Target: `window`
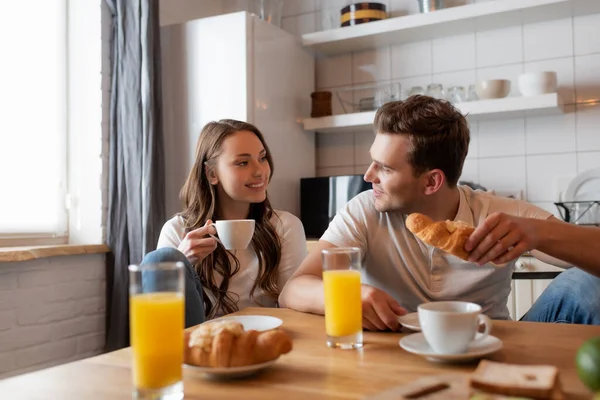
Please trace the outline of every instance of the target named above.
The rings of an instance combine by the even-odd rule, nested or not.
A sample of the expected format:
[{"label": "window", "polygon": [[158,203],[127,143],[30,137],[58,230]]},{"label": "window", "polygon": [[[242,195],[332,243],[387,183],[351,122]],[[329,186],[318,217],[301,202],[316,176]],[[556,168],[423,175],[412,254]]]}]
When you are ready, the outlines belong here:
[{"label": "window", "polygon": [[30,0],[3,2],[0,17],[0,48],[3,55],[0,69],[0,155],[0,246],[32,244],[66,243],[68,235],[68,215],[66,207],[67,181],[67,75],[68,71],[67,54],[67,0]]}]

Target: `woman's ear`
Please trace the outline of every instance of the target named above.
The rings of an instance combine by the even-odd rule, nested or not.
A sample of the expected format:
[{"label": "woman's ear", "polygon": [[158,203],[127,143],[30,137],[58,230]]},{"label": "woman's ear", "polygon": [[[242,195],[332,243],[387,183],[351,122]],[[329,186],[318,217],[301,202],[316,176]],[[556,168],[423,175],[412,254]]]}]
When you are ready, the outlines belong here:
[{"label": "woman's ear", "polygon": [[211,185],[216,185],[218,182],[218,178],[213,168],[211,168],[207,165],[205,163],[204,168],[204,169],[207,179]]}]

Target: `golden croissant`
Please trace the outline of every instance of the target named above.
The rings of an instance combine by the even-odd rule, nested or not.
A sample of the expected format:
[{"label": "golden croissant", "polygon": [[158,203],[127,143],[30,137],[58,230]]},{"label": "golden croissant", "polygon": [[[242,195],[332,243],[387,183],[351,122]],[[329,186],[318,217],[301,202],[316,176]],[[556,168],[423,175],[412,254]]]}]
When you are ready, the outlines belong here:
[{"label": "golden croissant", "polygon": [[425,243],[440,249],[464,260],[468,259],[470,253],[465,250],[464,245],[469,237],[476,228],[460,221],[450,221],[450,220],[435,222],[429,217],[419,213],[411,213],[406,220],[406,227],[416,236]]},{"label": "golden croissant", "polygon": [[292,341],[288,334],[281,330],[273,330],[262,332],[253,330],[245,331],[241,323],[234,321],[214,321],[202,324],[190,332],[186,332],[184,357],[185,363],[205,367],[239,367],[262,363],[276,359],[282,354],[288,353],[292,348]]}]

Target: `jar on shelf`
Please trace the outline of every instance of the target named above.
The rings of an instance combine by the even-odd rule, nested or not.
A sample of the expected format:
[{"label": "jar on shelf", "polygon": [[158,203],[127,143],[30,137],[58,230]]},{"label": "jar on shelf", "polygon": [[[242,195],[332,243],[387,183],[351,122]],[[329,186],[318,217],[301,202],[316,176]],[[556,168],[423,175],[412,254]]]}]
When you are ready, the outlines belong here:
[{"label": "jar on shelf", "polygon": [[425,90],[420,86],[413,86],[409,91],[407,94],[407,98],[412,96],[415,95],[425,95]]},{"label": "jar on shelf", "polygon": [[444,91],[443,86],[442,84],[434,83],[427,85],[427,90],[425,94],[428,96],[439,99],[445,100],[445,95]]},{"label": "jar on shelf", "polygon": [[447,100],[451,103],[455,104],[464,102],[467,98],[465,90],[463,86],[453,86],[448,89]]}]

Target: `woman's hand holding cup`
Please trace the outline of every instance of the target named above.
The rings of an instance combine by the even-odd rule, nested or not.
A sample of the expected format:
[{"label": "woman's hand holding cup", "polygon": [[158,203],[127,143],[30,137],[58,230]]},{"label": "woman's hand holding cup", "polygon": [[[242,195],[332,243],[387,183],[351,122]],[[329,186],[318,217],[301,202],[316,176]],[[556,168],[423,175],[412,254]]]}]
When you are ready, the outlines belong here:
[{"label": "woman's hand holding cup", "polygon": [[194,264],[203,259],[213,252],[217,246],[217,240],[208,235],[216,234],[216,230],[211,220],[207,220],[204,226],[188,232],[178,247],[178,250],[184,254],[192,264]]}]

